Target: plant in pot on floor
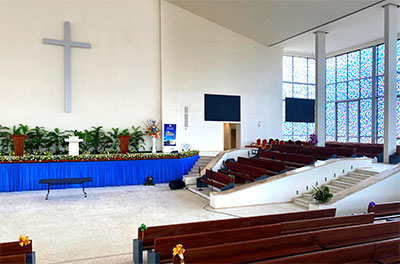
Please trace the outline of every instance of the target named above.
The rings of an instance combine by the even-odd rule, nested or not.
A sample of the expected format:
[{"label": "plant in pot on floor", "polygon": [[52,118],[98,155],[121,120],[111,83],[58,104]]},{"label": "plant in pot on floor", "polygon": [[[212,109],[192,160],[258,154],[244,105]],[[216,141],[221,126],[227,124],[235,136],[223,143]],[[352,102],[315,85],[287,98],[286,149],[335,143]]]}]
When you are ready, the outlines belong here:
[{"label": "plant in pot on floor", "polygon": [[128,153],[129,149],[129,140],[131,137],[130,132],[129,134],[129,129],[125,129],[121,131],[121,132],[118,136],[118,137],[120,141],[120,146],[121,154],[125,154]]},{"label": "plant in pot on floor", "polygon": [[24,155],[24,151],[25,139],[28,137],[27,134],[29,130],[29,127],[26,125],[19,124],[19,127],[13,126],[12,135],[10,136],[14,143],[14,148],[15,156],[22,156]]},{"label": "plant in pot on floor", "polygon": [[0,153],[3,154],[9,153],[11,148],[12,142],[10,136],[10,129],[7,127],[0,125]]},{"label": "plant in pot on floor", "polygon": [[314,199],[316,203],[321,204],[328,202],[333,196],[332,192],[331,194],[329,188],[325,186],[320,187],[313,187],[314,191],[313,195],[312,193],[312,198]]}]

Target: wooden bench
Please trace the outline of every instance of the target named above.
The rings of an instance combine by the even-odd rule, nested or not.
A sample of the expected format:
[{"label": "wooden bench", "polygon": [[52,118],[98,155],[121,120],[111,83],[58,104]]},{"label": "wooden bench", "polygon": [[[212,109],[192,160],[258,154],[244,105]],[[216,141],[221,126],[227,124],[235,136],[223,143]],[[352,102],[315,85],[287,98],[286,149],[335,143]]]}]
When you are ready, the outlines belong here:
[{"label": "wooden bench", "polygon": [[18,241],[12,242],[8,242],[0,243],[0,263],[35,263],[36,261],[35,252],[33,252],[32,247],[32,239],[31,241],[30,239],[31,243],[26,246],[26,250],[25,252],[25,248],[20,246]]},{"label": "wooden bench", "polygon": [[267,176],[267,171],[264,169],[253,166],[243,164],[235,162],[230,162],[229,160],[226,164],[227,169],[231,171],[234,171],[246,174],[254,178],[255,179],[266,178]]},{"label": "wooden bench", "polygon": [[400,263],[400,238],[396,238],[394,239],[386,240],[345,247],[342,248],[326,250],[317,252],[298,255],[274,259],[266,261],[258,262],[260,264],[286,264],[309,263],[382,263]]},{"label": "wooden bench", "polygon": [[270,160],[272,161],[253,158],[248,158],[238,157],[238,163],[244,164],[261,168],[265,169],[270,176],[275,175],[286,171],[286,167],[284,163],[280,161]]},{"label": "wooden bench", "polygon": [[144,233],[144,239],[140,228],[138,228],[138,239],[134,239],[134,259],[135,263],[141,263],[142,259],[142,249],[149,250],[154,248],[155,239],[168,236],[172,236],[205,232],[217,231],[234,228],[246,227],[279,223],[283,222],[300,220],[321,218],[328,217],[333,217],[336,213],[336,208],[330,209],[316,210],[279,214],[267,215],[230,219],[207,221],[168,225],[149,227],[147,229]]},{"label": "wooden bench", "polygon": [[368,213],[372,212],[375,213],[376,217],[383,217],[395,215],[400,215],[400,202],[388,202],[390,203],[385,203],[375,204],[375,206],[373,206],[370,204],[369,203],[368,209]]},{"label": "wooden bench", "polygon": [[174,236],[164,237],[155,239],[155,246],[154,248],[155,254],[160,254],[160,262],[172,262],[171,249],[177,244],[183,244],[185,249],[209,246],[213,245],[243,241],[296,233],[330,228],[364,224],[373,223],[374,219],[374,214],[363,214],[365,215],[360,215],[337,217],[333,217],[313,219],[293,221],[285,222],[274,224],[240,228],[235,228],[219,231],[207,232]]},{"label": "wooden bench", "polygon": [[297,167],[302,167],[308,165],[313,164],[315,161],[314,157],[307,155],[296,154],[280,153],[275,153],[274,158],[277,160],[281,160],[287,165]]},{"label": "wooden bench", "polygon": [[252,182],[255,181],[255,178],[247,174],[239,172],[228,170],[223,170],[221,169],[217,171],[223,174],[225,174],[228,176],[234,176],[234,182],[237,183],[245,183],[246,179],[247,180]]},{"label": "wooden bench", "polygon": [[87,197],[87,193],[85,191],[85,182],[91,182],[93,178],[89,177],[87,178],[73,178],[53,179],[41,179],[39,182],[39,184],[47,184],[48,186],[48,192],[45,199],[48,200],[48,198],[50,191],[50,186],[53,185],[57,185],[76,184],[82,184],[82,187],[85,199]]},{"label": "wooden bench", "polygon": [[[238,242],[222,244],[211,246],[185,249],[184,257],[185,263],[244,263],[253,262],[288,256],[297,254],[308,253],[325,249],[329,249],[395,238],[400,237],[399,228],[400,230],[400,222],[387,222],[385,223],[371,224],[330,229],[326,230],[303,233]],[[180,258],[176,255],[173,263],[180,263]]]},{"label": "wooden bench", "polygon": [[210,170],[206,169],[206,173],[201,179],[201,181],[207,184],[217,188],[223,191],[234,187],[233,180],[229,175],[224,174]]}]

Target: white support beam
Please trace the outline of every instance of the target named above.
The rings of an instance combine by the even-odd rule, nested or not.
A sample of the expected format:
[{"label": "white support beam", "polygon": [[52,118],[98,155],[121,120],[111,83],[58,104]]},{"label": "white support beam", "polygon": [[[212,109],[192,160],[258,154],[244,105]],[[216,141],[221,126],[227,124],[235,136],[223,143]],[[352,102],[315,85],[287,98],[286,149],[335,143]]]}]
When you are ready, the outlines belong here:
[{"label": "white support beam", "polygon": [[316,85],[316,89],[315,116],[315,131],[318,141],[318,146],[325,146],[326,134],[325,120],[326,120],[325,114],[326,110],[326,98],[325,94],[326,74],[325,64],[326,54],[326,32],[318,31],[315,34],[315,55],[316,59],[315,66],[316,67],[315,72],[316,79],[315,81]]},{"label": "white support beam", "polygon": [[397,32],[398,6],[394,4],[390,3],[384,6],[384,11],[385,15],[384,22],[385,65],[384,104],[384,162],[389,163],[389,156],[396,151],[396,84],[397,50]]}]

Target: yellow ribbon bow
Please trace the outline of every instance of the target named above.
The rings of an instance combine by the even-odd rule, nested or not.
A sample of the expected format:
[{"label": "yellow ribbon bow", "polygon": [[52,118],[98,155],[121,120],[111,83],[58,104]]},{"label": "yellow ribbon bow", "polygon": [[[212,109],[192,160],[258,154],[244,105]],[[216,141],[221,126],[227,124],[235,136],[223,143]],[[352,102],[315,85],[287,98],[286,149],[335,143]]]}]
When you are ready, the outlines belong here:
[{"label": "yellow ribbon bow", "polygon": [[183,264],[184,264],[184,255],[183,255],[185,251],[185,250],[182,245],[183,244],[177,244],[173,249],[173,256],[174,258],[177,254],[181,259],[180,263]]},{"label": "yellow ribbon bow", "polygon": [[29,239],[29,236],[24,236],[20,235],[19,240],[20,243],[19,244],[21,247],[29,245],[31,243]]}]

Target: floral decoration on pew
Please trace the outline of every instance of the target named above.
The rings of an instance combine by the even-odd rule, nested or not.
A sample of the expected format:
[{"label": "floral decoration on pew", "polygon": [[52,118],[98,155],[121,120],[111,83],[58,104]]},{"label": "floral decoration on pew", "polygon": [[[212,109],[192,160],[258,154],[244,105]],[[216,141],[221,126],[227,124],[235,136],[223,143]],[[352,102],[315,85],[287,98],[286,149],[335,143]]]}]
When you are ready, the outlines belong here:
[{"label": "floral decoration on pew", "polygon": [[22,247],[24,247],[25,253],[26,256],[27,254],[27,248],[26,248],[31,242],[29,238],[29,236],[25,236],[21,235],[19,237],[19,245]]},{"label": "floral decoration on pew", "polygon": [[308,142],[313,145],[315,145],[319,142],[318,141],[317,137],[315,133],[313,133],[309,135],[309,140]]},{"label": "floral decoration on pew", "polygon": [[375,207],[376,204],[372,201],[369,203],[369,207]]},{"label": "floral decoration on pew", "polygon": [[130,160],[159,159],[173,159],[189,157],[198,155],[200,151],[194,150],[176,153],[138,153],[116,154],[111,153],[97,154],[93,154],[87,153],[76,156],[64,155],[54,155],[50,152],[43,153],[37,154],[39,153],[30,154],[28,153],[23,156],[12,156],[14,155],[3,156],[2,157],[0,153],[0,163],[21,163],[44,162],[54,162],[77,161],[107,161]]},{"label": "floral decoration on pew", "polygon": [[184,264],[184,254],[185,250],[182,245],[183,244],[178,244],[173,248],[173,252],[172,254],[174,258],[177,254],[179,256],[181,260],[180,263],[183,264]]},{"label": "floral decoration on pew", "polygon": [[142,240],[144,240],[144,231],[148,230],[147,229],[147,227],[143,222],[140,227],[139,227],[142,233]]}]

